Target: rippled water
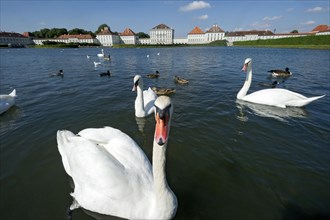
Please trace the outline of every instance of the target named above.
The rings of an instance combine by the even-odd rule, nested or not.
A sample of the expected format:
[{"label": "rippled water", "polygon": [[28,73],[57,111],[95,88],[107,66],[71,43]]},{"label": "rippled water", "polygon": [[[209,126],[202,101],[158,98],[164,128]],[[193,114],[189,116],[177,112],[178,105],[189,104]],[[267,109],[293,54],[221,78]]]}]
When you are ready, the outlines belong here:
[{"label": "rippled water", "polygon": [[[1,219],[66,219],[66,210],[71,203],[72,181],[64,170],[56,142],[56,130],[67,129],[76,133],[85,128],[111,126],[119,129],[131,136],[143,149],[150,159],[154,127],[154,117],[137,120],[134,115],[134,102],[136,95],[132,90],[134,74],[146,75],[157,70],[162,74],[159,79],[144,78],[144,85],[177,89],[175,94],[171,96],[174,104],[174,113],[167,155],[167,176],[169,184],[177,196],[179,204],[176,219],[305,219],[330,216],[330,51],[322,50],[211,47],[190,47],[186,48],[118,49],[105,48],[105,52],[111,54],[112,60],[95,69],[93,61],[98,61],[96,54],[100,52],[100,48],[72,49],[1,49],[1,63],[0,82],[1,94],[9,93],[14,87],[18,94],[16,105],[0,117],[1,122],[0,139],[0,178],[1,182],[0,207]],[[244,81],[246,75],[240,71],[246,57],[253,58],[253,81],[250,91],[262,89],[258,82],[271,82],[267,73],[269,69],[289,67],[294,75],[278,86],[310,96],[326,94],[325,97],[312,103],[304,108],[281,109],[237,102],[236,95]],[[79,209],[73,213],[73,219],[114,219]],[[189,85],[178,85],[172,80],[175,74],[190,80]],[[49,76],[62,68],[65,74],[63,78]],[[112,76],[104,78],[97,75],[107,70],[112,70]],[[91,55],[90,60],[85,57]]]}]

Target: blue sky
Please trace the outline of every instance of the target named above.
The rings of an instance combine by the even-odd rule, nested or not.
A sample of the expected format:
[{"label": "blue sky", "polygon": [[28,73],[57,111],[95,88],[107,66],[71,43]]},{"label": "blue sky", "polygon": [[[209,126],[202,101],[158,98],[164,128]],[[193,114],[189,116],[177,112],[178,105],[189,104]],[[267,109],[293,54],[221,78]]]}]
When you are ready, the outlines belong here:
[{"label": "blue sky", "polygon": [[274,31],[276,28],[276,33],[286,33],[296,29],[300,32],[306,32],[310,31],[319,24],[325,24],[329,25],[330,4],[328,0],[297,0],[293,1],[279,0],[248,1],[244,0],[210,1],[142,1],[138,0],[134,1],[96,0],[88,0],[75,1],[71,0],[63,1],[34,1],[24,0],[20,1],[12,0],[0,0],[0,17],[1,31],[11,31],[20,33],[37,31],[43,28],[65,28],[68,30],[75,28],[81,28],[90,31],[96,31],[100,24],[106,24],[110,27],[112,31],[122,32],[126,27],[130,28],[135,32],[142,32],[149,33],[149,30],[159,24],[164,23],[175,30],[175,38],[185,37],[196,25],[205,31],[215,24],[219,25],[224,31],[251,30],[269,30]]}]

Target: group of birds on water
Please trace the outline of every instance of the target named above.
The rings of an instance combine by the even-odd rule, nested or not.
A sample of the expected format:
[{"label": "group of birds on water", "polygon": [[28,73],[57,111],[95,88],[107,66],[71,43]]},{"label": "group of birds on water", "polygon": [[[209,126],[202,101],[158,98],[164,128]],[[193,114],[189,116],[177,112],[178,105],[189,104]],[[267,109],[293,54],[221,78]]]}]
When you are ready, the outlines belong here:
[{"label": "group of birds on water", "polygon": [[[98,213],[130,219],[170,219],[175,216],[178,204],[176,196],[167,183],[165,170],[166,152],[173,112],[173,105],[170,96],[158,96],[150,87],[143,91],[143,76],[135,75],[133,79],[133,86],[132,91],[136,91],[136,97],[134,105],[136,117],[141,118],[154,114],[156,124],[154,134],[152,160],[152,164],[143,151],[134,140],[120,130],[111,127],[97,128],[88,128],[80,131],[77,135],[67,130],[61,130],[57,132],[57,142],[64,168],[68,175],[72,177],[74,184],[74,191],[71,195],[74,201],[69,210],[70,217],[73,210],[80,207]],[[301,107],[324,96],[318,96],[309,98],[289,90],[278,88],[268,88],[247,94],[252,81],[252,58],[247,58],[244,62],[242,71],[247,72],[245,81],[236,98],[248,102],[285,108],[289,106]],[[15,90],[8,95],[1,95],[1,113],[13,105],[16,94]],[[160,74],[156,72],[152,77],[158,78]],[[174,80],[185,80],[176,76]],[[279,71],[271,70],[274,74]]]}]

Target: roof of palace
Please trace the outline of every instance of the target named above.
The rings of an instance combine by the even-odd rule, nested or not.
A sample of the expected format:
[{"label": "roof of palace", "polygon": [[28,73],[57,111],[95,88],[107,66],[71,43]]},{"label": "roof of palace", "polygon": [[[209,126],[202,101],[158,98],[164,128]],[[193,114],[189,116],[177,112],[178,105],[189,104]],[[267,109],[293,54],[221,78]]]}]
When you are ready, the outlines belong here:
[{"label": "roof of palace", "polygon": [[326,25],[318,25],[318,26],[314,28],[311,32],[325,32],[330,31],[330,26]]},{"label": "roof of palace", "polygon": [[158,25],[151,29],[171,29],[171,28],[164,24],[160,24]]},{"label": "roof of palace", "polygon": [[64,34],[66,35],[62,35],[57,38],[60,39],[67,39],[71,38],[84,39],[93,39],[93,37],[89,34],[82,34],[74,35]]},{"label": "roof of palace", "polygon": [[135,36],[136,35],[135,32],[133,32],[130,28],[126,28],[122,33],[119,34],[122,36]]},{"label": "roof of palace", "polygon": [[214,25],[207,31],[205,32],[207,33],[217,33],[224,32],[218,25]]},{"label": "roof of palace", "polygon": [[204,34],[204,33],[197,25],[192,31],[188,33],[188,35],[191,34]]},{"label": "roof of palace", "polygon": [[274,33],[268,30],[263,31],[257,30],[253,30],[249,31],[240,31],[230,32],[225,35],[228,36],[233,36],[231,37],[237,36],[254,35],[262,36],[267,35],[274,35]]},{"label": "roof of palace", "polygon": [[98,33],[96,34],[99,35],[117,35],[117,34],[111,31],[109,27],[105,27]]},{"label": "roof of palace", "polygon": [[27,37],[21,34],[13,32],[0,32],[0,37],[5,37],[20,38],[27,38]]}]

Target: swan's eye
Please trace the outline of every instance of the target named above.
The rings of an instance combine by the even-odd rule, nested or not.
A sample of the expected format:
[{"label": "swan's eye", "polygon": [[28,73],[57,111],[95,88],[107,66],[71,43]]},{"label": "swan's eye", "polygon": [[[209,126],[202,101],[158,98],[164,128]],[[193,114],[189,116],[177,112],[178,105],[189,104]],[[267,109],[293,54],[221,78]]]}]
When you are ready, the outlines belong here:
[{"label": "swan's eye", "polygon": [[170,114],[170,109],[171,105],[168,106],[164,109],[162,109],[158,108],[155,104],[156,114],[158,113],[160,119],[165,120],[163,119],[169,118]]},{"label": "swan's eye", "polygon": [[135,83],[134,85],[137,87],[139,82],[139,78]]}]

